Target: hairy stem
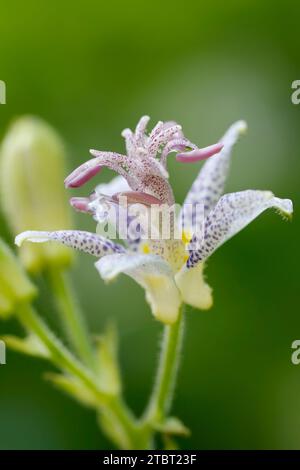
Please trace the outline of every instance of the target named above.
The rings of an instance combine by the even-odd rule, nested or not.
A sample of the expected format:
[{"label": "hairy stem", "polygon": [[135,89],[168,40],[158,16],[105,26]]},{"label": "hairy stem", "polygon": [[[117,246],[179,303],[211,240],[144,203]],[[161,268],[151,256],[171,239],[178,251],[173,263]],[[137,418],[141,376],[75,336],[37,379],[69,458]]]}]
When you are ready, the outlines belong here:
[{"label": "hairy stem", "polygon": [[156,379],[145,417],[145,422],[154,423],[159,423],[163,421],[170,409],[172,401],[175,385],[179,362],[183,336],[184,315],[182,306],[176,323],[172,325],[166,325],[165,327],[157,373]]},{"label": "hairy stem", "polygon": [[82,314],[68,275],[60,270],[56,269],[53,269],[48,272],[48,279],[54,294],[63,327],[74,350],[82,361],[91,368],[95,369],[95,358],[91,342],[86,323]]},{"label": "hairy stem", "polygon": [[33,332],[43,344],[49,352],[51,361],[59,368],[75,376],[93,391],[98,397],[100,401],[106,401],[106,396],[96,384],[93,378],[93,376],[70,352],[59,340],[52,332],[31,306],[27,304],[21,304],[17,310],[17,315],[21,323],[28,332]]},{"label": "hairy stem", "polygon": [[139,429],[136,419],[123,401],[120,396],[114,396],[107,393],[100,388],[96,377],[90,372],[75,358],[55,336],[44,322],[30,305],[26,304],[21,304],[18,308],[16,313],[20,322],[27,331],[35,334],[49,352],[50,356],[49,360],[60,369],[74,376],[81,382],[97,397],[98,409],[103,415],[109,414],[111,420],[115,425],[119,433],[115,432],[115,443],[123,449],[124,444],[133,449],[141,440],[139,436]]}]

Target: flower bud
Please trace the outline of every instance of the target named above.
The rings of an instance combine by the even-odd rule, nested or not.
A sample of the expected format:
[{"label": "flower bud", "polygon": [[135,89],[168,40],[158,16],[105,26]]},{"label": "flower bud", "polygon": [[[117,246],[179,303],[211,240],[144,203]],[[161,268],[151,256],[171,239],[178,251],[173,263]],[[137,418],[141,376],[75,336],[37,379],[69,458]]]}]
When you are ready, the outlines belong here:
[{"label": "flower bud", "polygon": [[[53,230],[71,228],[71,222],[69,206],[66,199],[63,182],[64,176],[65,151],[61,139],[51,127],[41,119],[29,116],[25,116],[18,119],[12,124],[5,137],[0,150],[0,182],[2,205],[9,225],[14,235],[27,230]],[[54,244],[33,245],[25,244],[21,249],[21,258],[26,269],[32,272],[38,272],[49,266],[63,267],[69,264],[72,258],[72,254],[68,248]]]},{"label": "flower bud", "polygon": [[13,312],[17,304],[25,302],[30,302],[36,294],[36,290],[24,271],[22,266],[9,247],[0,239],[0,317],[7,317]]}]

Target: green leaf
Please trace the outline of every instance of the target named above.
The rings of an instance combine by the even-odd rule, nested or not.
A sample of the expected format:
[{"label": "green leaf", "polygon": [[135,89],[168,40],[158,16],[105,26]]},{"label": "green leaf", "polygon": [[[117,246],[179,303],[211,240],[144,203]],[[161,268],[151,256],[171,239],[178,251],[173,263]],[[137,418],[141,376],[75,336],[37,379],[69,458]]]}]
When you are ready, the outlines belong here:
[{"label": "green leaf", "polygon": [[50,358],[50,354],[48,350],[45,346],[39,339],[36,335],[30,334],[23,339],[12,335],[7,335],[2,337],[3,340],[8,347],[20,353],[32,356],[46,358]]},{"label": "green leaf", "polygon": [[46,379],[52,383],[56,387],[71,396],[80,403],[88,407],[97,407],[99,404],[96,397],[91,390],[86,387],[77,379],[68,375],[52,373],[48,373],[44,375]]},{"label": "green leaf", "polygon": [[174,417],[168,417],[164,422],[160,423],[154,425],[155,430],[164,434],[171,435],[175,435],[188,437],[190,435],[190,431],[178,418]]},{"label": "green leaf", "polygon": [[1,318],[6,319],[10,317],[13,311],[14,307],[14,306],[10,299],[5,295],[4,296],[2,292],[0,292],[0,314]]}]

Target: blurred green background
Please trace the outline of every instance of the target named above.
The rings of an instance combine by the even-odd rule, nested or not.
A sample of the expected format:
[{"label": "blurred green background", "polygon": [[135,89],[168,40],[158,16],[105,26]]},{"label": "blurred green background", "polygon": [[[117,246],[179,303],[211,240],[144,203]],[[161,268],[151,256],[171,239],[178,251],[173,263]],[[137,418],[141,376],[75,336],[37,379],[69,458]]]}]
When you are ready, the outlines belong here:
[{"label": "blurred green background", "polygon": [[[193,431],[193,436],[180,442],[183,448],[205,449],[300,448],[300,368],[291,364],[291,342],[300,338],[299,291],[299,248],[300,226],[297,210],[299,199],[299,130],[300,106],[293,105],[290,98],[292,80],[300,79],[299,2],[245,1],[111,1],[44,2],[30,0],[1,2],[0,59],[0,79],[7,83],[7,104],[0,107],[0,131],[2,136],[13,117],[26,113],[38,114],[58,129],[68,145],[70,170],[88,157],[88,148],[123,151],[122,128],[134,126],[141,115],[150,114],[153,125],[158,120],[174,119],[183,125],[186,135],[202,147],[216,141],[233,121],[242,118],[248,121],[249,131],[235,149],[228,191],[253,188],[273,190],[278,196],[293,198],[297,213],[292,224],[284,222],[274,213],[266,213],[228,243],[210,259],[207,269],[207,279],[214,289],[214,307],[208,312],[188,311],[184,353],[174,406],[174,410]],[[7,351],[7,365],[0,368],[0,448],[5,449],[77,449],[106,448],[110,446],[97,428],[94,414],[82,408],[42,380],[42,372],[49,370],[48,364]],[[101,281],[89,256],[79,255],[72,274],[92,331],[99,331],[110,317],[116,319],[121,334],[121,356],[127,400],[137,413],[142,410],[152,382],[161,327],[153,320],[141,289],[125,276],[106,288]],[[182,201],[201,164],[184,166],[170,158],[171,176],[178,202]],[[85,229],[94,229],[94,223],[83,215],[76,215],[76,226]],[[39,304],[44,312],[52,305],[45,292]],[[0,333],[16,330],[14,322],[0,325]],[[1,235],[9,239],[5,225],[1,221]],[[92,184],[75,194],[85,194]],[[103,173],[102,179],[110,179],[109,171]]]}]

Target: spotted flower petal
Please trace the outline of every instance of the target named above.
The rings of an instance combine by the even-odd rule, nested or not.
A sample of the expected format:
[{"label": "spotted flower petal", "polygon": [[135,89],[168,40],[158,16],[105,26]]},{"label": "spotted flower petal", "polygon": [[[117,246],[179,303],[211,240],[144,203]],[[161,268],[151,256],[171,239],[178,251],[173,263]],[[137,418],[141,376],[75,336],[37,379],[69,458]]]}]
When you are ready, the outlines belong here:
[{"label": "spotted flower petal", "polygon": [[103,237],[86,231],[66,230],[59,231],[48,232],[42,231],[26,231],[20,234],[16,237],[15,242],[20,247],[24,241],[39,243],[51,241],[58,242],[74,249],[88,253],[99,258],[105,255],[113,253],[122,253],[126,251],[124,247],[109,240]]},{"label": "spotted flower petal", "polygon": [[115,254],[104,257],[96,263],[96,267],[104,280],[110,281],[123,272],[132,278],[145,289],[146,294],[146,298],[152,310],[153,315],[162,322],[170,324],[175,322],[178,316],[181,299],[180,294],[174,281],[173,273],[167,262],[155,255],[129,254]]},{"label": "spotted flower petal", "polygon": [[[119,175],[109,183],[99,185],[90,196],[72,198],[70,202],[77,210],[90,213],[98,223],[98,234],[78,231],[34,232],[24,232],[15,239],[19,246],[25,239],[34,242],[54,241],[91,254],[99,258],[95,265],[104,280],[111,280],[122,272],[128,275],[144,288],[154,316],[163,322],[171,324],[177,320],[181,301],[200,309],[209,309],[212,304],[212,291],[203,278],[204,261],[223,243],[244,227],[267,208],[274,207],[287,216],[292,214],[292,201],[277,198],[271,192],[250,190],[226,195],[221,197],[229,167],[232,147],[247,126],[242,120],[231,126],[219,143],[202,149],[186,139],[180,126],[174,121],[158,122],[151,132],[147,134],[148,116],[143,116],[134,130],[126,129],[121,133],[125,139],[127,155],[91,150],[93,158],[72,172],[65,181],[66,187],[80,187],[107,166]],[[172,152],[176,152],[177,161],[192,162],[212,157],[204,165],[186,198],[180,217],[179,234],[175,227],[176,217],[173,192],[168,180],[167,157]],[[127,249],[99,234],[104,235],[111,226],[117,227],[112,238],[126,238]],[[150,212],[155,204],[161,213],[156,216]],[[126,232],[126,236],[122,235],[119,222]],[[135,206],[139,206],[138,213],[135,212]]]},{"label": "spotted flower petal", "polygon": [[[269,208],[274,208],[284,215],[291,216],[293,209],[292,202],[288,199],[282,199],[275,197],[271,191],[247,190],[239,192],[227,194],[222,197],[206,219],[205,222],[203,238],[199,243],[199,249],[192,249],[187,263],[187,267],[191,268],[211,255],[218,247],[245,227],[253,220],[264,211]],[[198,241],[194,238],[191,243]]]},{"label": "spotted flower petal", "polygon": [[198,175],[186,197],[183,207],[194,206],[196,209],[188,213],[181,211],[180,221],[187,228],[193,226],[195,221],[192,218],[192,213],[195,220],[198,215],[196,210],[203,211],[206,215],[213,208],[219,199],[223,192],[229,168],[232,149],[240,134],[246,130],[246,123],[243,121],[238,121],[230,127],[220,141],[223,148],[218,154],[207,160]]}]

